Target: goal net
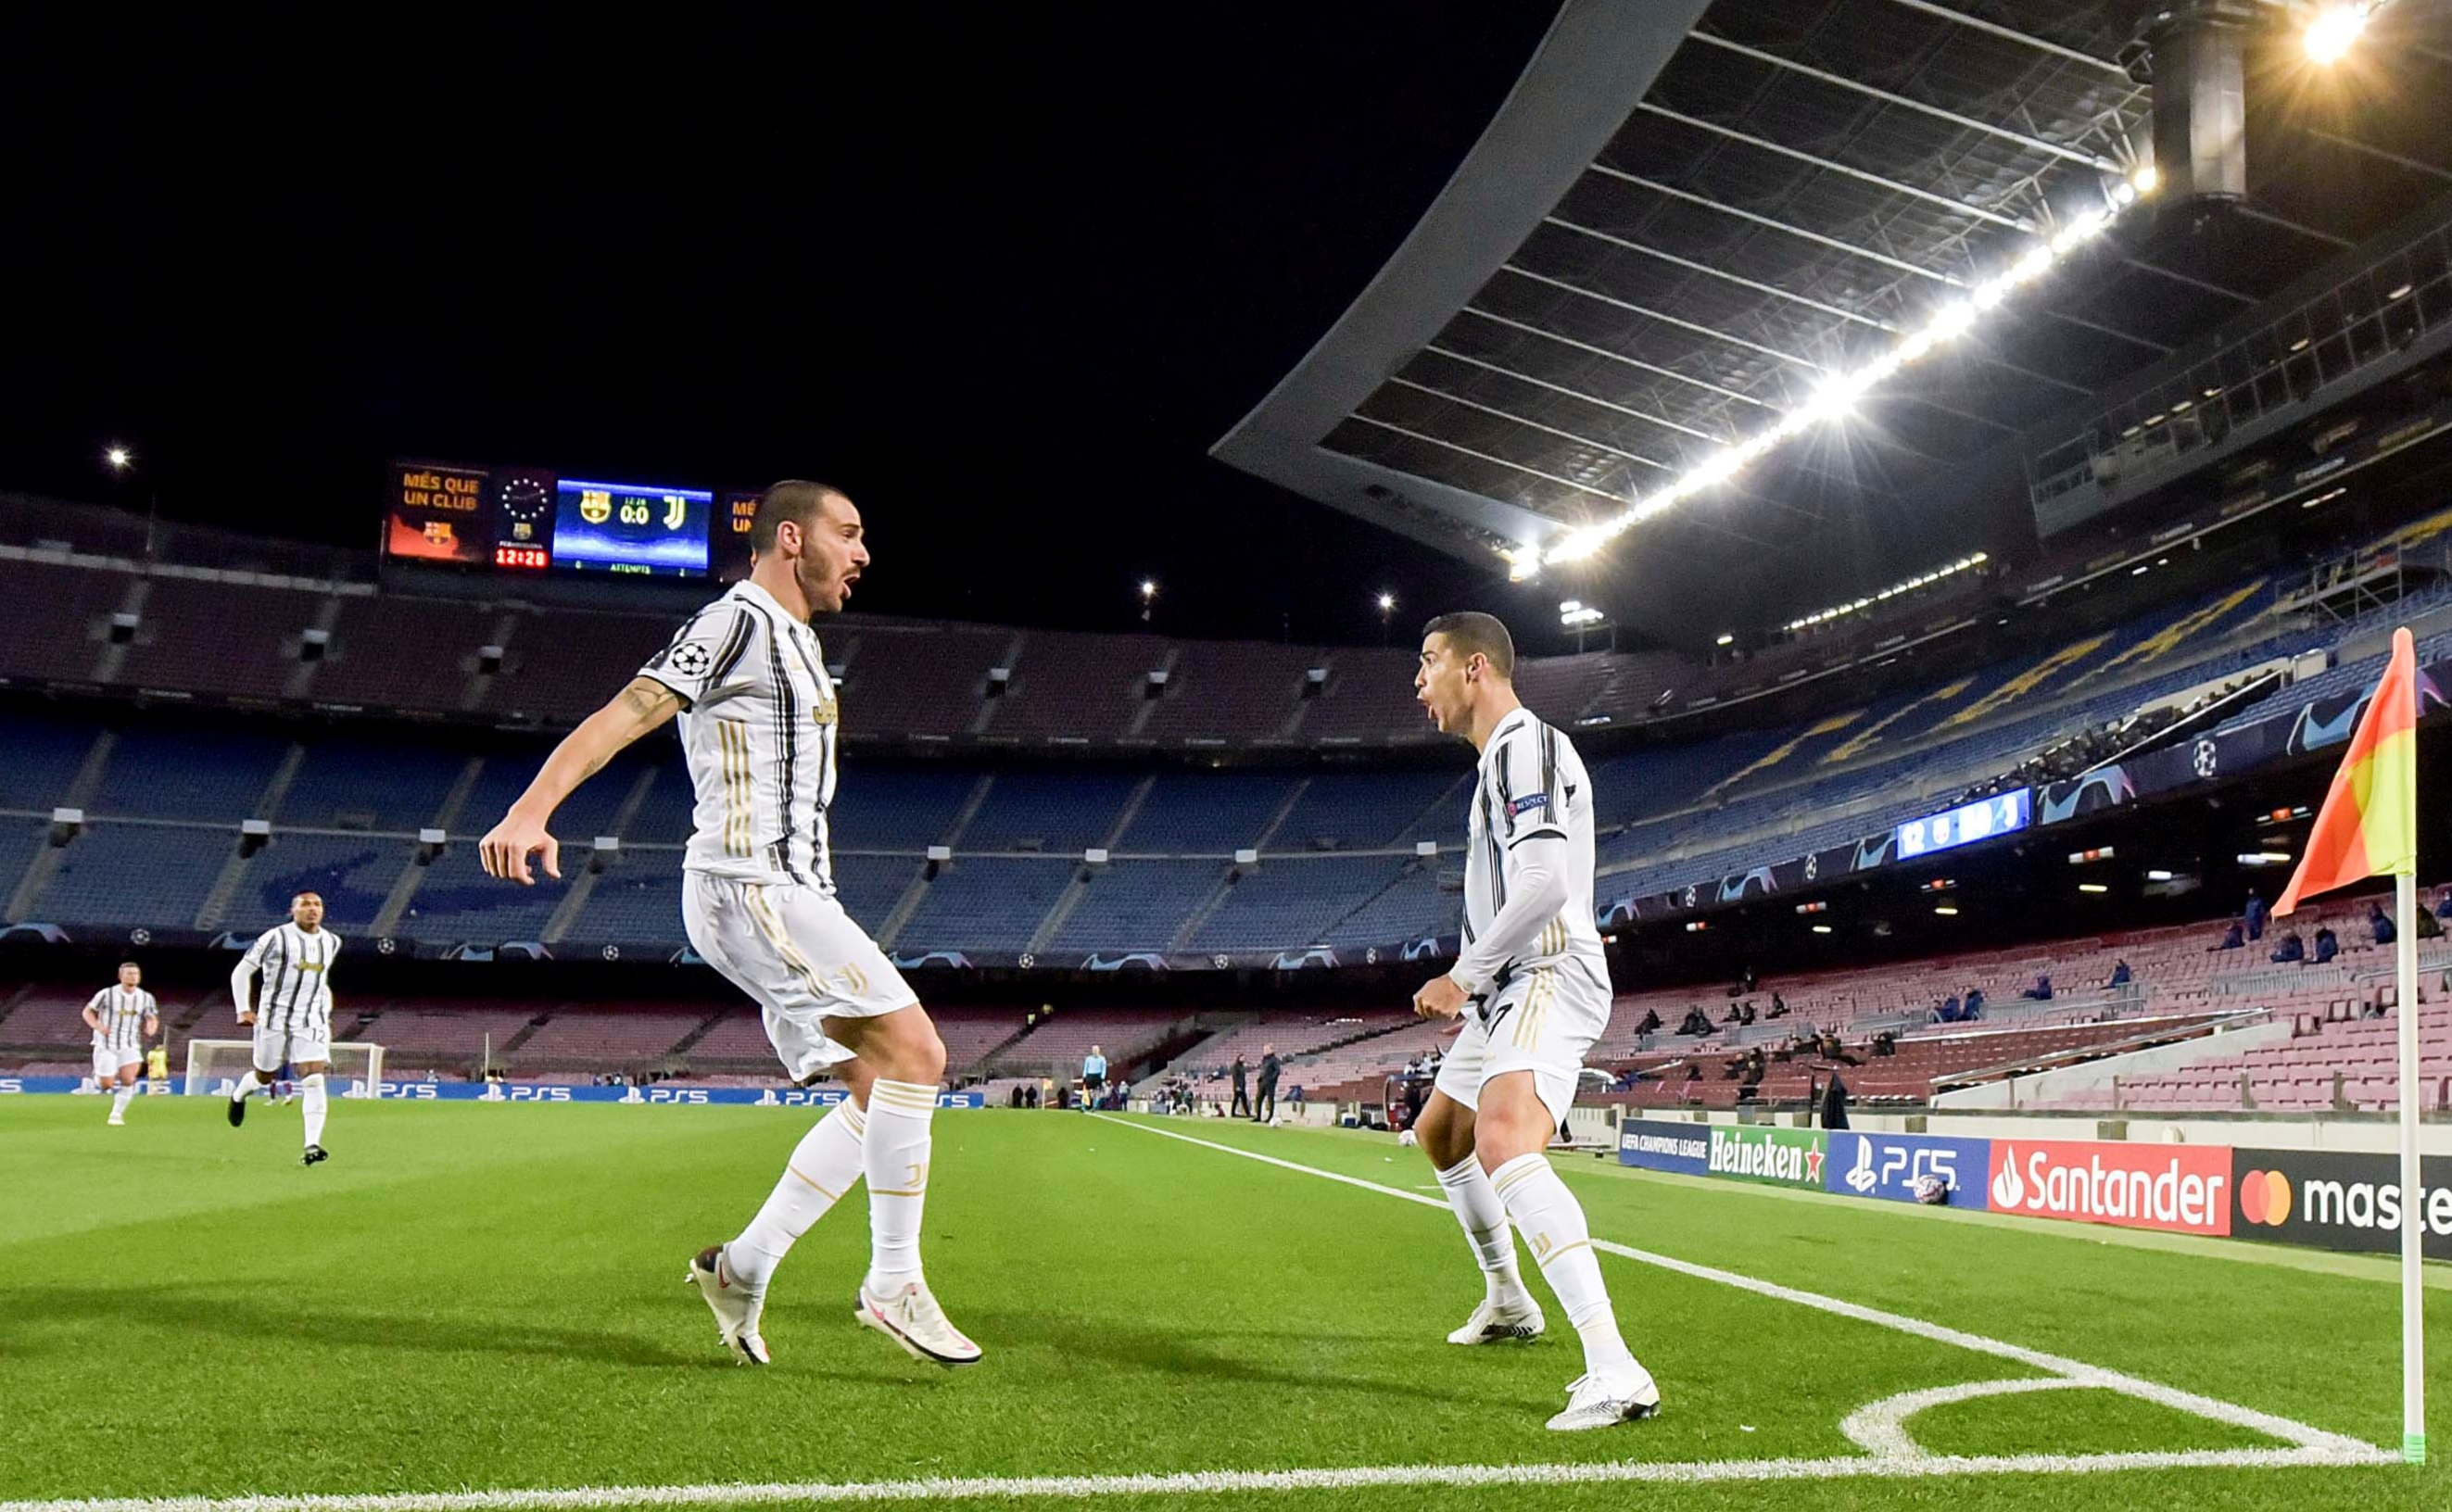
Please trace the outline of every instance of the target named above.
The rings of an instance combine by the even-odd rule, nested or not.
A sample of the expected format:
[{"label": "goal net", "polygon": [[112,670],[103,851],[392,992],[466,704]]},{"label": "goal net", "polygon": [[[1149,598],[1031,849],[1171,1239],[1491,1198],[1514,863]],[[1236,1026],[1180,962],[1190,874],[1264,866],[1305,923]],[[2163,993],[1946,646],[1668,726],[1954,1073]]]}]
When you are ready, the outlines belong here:
[{"label": "goal net", "polygon": [[[183,1092],[188,1095],[227,1096],[252,1065],[252,1040],[190,1038],[187,1043],[187,1058]],[[326,1086],[346,1097],[373,1096],[382,1076],[385,1048],[374,1043],[342,1042],[330,1045]]]}]

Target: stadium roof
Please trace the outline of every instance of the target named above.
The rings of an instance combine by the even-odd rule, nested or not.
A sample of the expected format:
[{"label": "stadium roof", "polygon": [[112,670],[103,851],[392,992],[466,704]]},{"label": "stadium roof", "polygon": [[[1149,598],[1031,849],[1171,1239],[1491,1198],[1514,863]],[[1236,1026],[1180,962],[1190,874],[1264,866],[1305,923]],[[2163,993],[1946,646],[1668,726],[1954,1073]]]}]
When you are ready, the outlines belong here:
[{"label": "stadium roof", "polygon": [[[1214,450],[1222,461],[1500,571],[1499,551],[1601,520],[1804,404],[1829,377],[1859,367],[2079,215],[2107,209],[2149,154],[2151,94],[2117,60],[2136,35],[2136,5],[2017,0],[1657,0],[1623,5],[1570,0],[1497,117],[1404,245],[1320,344]],[[2423,103],[2452,91],[2452,50],[2422,3],[2401,6],[2403,34],[2324,74],[2277,48],[2250,55],[2247,199],[2217,217],[2193,205],[2147,205],[1987,314],[1968,337],[1871,389],[1847,420],[1808,431],[1562,573],[1562,587],[1661,638],[1695,643],[1727,627],[1770,624],[1984,549],[1997,554],[2032,540],[2018,436],[2205,336],[2452,182]]]}]

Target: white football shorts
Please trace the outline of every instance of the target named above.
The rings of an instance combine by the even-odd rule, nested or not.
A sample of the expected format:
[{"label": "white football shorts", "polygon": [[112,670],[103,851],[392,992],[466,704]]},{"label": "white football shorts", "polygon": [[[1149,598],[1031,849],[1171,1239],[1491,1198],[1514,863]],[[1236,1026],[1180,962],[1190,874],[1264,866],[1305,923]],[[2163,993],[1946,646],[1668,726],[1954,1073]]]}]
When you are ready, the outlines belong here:
[{"label": "white football shorts", "polygon": [[918,999],[890,960],[835,899],[812,885],[748,882],[692,872],[685,874],[682,922],[697,953],[761,1006],[766,1033],[792,1080],[806,1083],[854,1053],[824,1034],[822,1018],[876,1017],[914,1005]]},{"label": "white football shorts", "polygon": [[93,1074],[97,1081],[108,1081],[115,1078],[123,1065],[142,1067],[143,1061],[142,1053],[123,1054],[109,1046],[98,1044],[92,1048],[92,1063]]},{"label": "white football shorts", "polygon": [[1468,1109],[1477,1109],[1480,1090],[1489,1077],[1520,1070],[1532,1070],[1537,1093],[1556,1122],[1562,1122],[1574,1098],[1585,1053],[1609,1023],[1613,996],[1605,973],[1598,965],[1572,957],[1562,963],[1520,972],[1480,1004],[1464,1010],[1465,1025],[1447,1052],[1434,1082],[1435,1089]]},{"label": "white football shorts", "polygon": [[294,1067],[311,1063],[326,1063],[329,1059],[328,1023],[303,1022],[288,1030],[270,1023],[260,1013],[253,1031],[252,1061],[256,1070],[268,1077],[287,1062]]}]

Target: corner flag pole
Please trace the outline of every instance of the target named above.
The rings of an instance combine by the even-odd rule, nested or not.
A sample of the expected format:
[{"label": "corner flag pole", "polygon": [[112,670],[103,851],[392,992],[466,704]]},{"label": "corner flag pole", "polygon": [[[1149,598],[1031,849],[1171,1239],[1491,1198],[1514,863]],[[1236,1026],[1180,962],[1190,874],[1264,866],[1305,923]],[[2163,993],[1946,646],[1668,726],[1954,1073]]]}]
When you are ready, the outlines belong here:
[{"label": "corner flag pole", "polygon": [[2396,937],[2403,1384],[2403,1460],[2419,1464],[2425,1461],[2421,1182],[2419,1145],[2419,997],[2416,870],[2418,846],[2416,726],[2420,711],[2413,636],[2403,626],[2394,632],[2388,664],[2350,737],[2348,750],[2311,828],[2299,867],[2272,911],[2277,917],[2291,913],[2302,898],[2386,874],[2395,877],[2399,929]]},{"label": "corner flag pole", "polygon": [[2397,937],[2400,1176],[2402,1221],[2401,1246],[2403,1404],[2403,1459],[2416,1464],[2425,1462],[2423,1352],[2423,1309],[2419,1121],[2419,1020],[2416,913],[2417,892],[2414,864],[2396,874],[2397,913],[2402,925]]}]

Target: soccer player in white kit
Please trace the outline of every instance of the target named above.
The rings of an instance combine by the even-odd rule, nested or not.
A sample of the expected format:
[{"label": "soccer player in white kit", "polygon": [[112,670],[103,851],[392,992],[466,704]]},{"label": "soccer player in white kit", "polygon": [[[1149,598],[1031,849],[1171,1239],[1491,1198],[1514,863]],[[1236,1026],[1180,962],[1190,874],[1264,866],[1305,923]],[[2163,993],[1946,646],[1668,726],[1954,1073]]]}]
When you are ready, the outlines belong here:
[{"label": "soccer player in white kit", "polygon": [[1608,1023],[1613,996],[1593,913],[1594,839],[1592,782],[1570,740],[1521,706],[1511,685],[1515,654],[1505,625],[1487,614],[1442,615],[1425,626],[1415,693],[1440,732],[1469,739],[1478,751],[1478,780],[1470,814],[1462,952],[1452,971],[1426,983],[1413,1000],[1419,1016],[1464,1019],[1414,1129],[1485,1275],[1486,1297],[1450,1343],[1477,1345],[1538,1337],[1543,1314],[1517,1274],[1511,1219],[1581,1336],[1587,1370],[1569,1386],[1569,1405],[1547,1424],[1560,1432],[1595,1428],[1651,1416],[1661,1398],[1620,1334],[1580,1206],[1543,1153],[1572,1105],[1585,1052]]},{"label": "soccer player in white kit", "polygon": [[898,971],[838,902],[832,881],[827,811],[835,790],[840,711],[810,616],[840,611],[869,557],[859,509],[838,489],[793,480],[761,494],[751,528],[752,575],[695,615],[621,694],[567,736],[480,849],[488,874],[531,884],[530,855],[558,878],[558,844],[545,827],[558,804],[622,749],[677,716],[696,797],[694,830],[684,859],[683,925],[697,953],[761,1006],[766,1031],[791,1078],[805,1085],[830,1074],[851,1092],[802,1138],[765,1205],[735,1239],[699,1251],[686,1273],[715,1314],[722,1341],[742,1364],[769,1363],[760,1325],[769,1280],[789,1247],[859,1181],[867,1181],[872,1250],[854,1315],[922,1361],[952,1366],[977,1362],[982,1350],[948,1322],[923,1277],[919,1238],[932,1152],[931,1126],[946,1054],[933,1024]]},{"label": "soccer player in white kit", "polygon": [[106,1122],[111,1126],[124,1126],[126,1109],[134,1097],[138,1070],[144,1060],[144,1043],[159,1033],[158,1010],[154,996],[141,988],[141,968],[134,962],[124,962],[117,970],[117,985],[98,992],[89,999],[81,1015],[92,1031],[92,1063],[97,1090],[111,1090],[113,1100]]},{"label": "soccer player in white kit", "polygon": [[[227,1104],[227,1120],[234,1128],[244,1123],[248,1096],[273,1083],[286,1060],[295,1073],[302,1105],[304,1130],[302,1164],[312,1167],[329,1158],[320,1142],[328,1111],[325,1071],[329,1053],[331,1011],[330,970],[344,941],[323,926],[325,901],[314,892],[301,892],[291,898],[291,921],[267,931],[247,950],[229,979],[239,1025],[253,1028],[251,1070],[235,1084]],[[253,995],[254,979],[261,972],[265,979],[260,1000]]]}]

